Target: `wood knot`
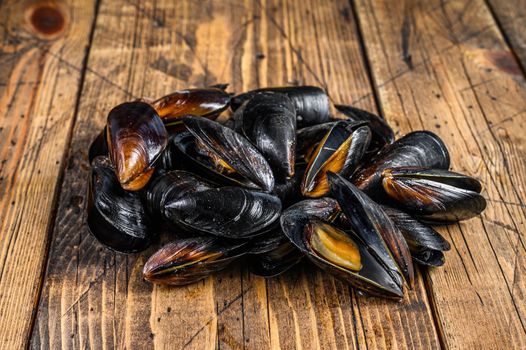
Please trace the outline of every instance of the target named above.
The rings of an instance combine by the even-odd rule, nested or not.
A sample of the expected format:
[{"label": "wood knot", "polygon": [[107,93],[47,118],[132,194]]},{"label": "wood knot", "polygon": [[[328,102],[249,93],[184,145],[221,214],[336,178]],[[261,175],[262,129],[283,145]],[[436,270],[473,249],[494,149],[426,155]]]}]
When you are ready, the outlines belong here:
[{"label": "wood knot", "polygon": [[45,39],[53,39],[60,35],[64,30],[66,26],[66,18],[65,11],[58,3],[45,1],[47,2],[37,2],[32,4],[26,11],[28,21],[33,30],[41,37]]}]

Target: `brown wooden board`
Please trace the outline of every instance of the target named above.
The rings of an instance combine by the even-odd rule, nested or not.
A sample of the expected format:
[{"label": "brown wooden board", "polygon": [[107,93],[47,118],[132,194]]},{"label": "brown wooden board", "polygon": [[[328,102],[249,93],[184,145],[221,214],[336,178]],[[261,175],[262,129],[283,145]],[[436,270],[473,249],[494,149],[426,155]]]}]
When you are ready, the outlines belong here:
[{"label": "brown wooden board", "polygon": [[[343,0],[116,0],[84,1],[56,0],[4,0],[0,8],[0,348],[85,348],[208,348],[405,349],[526,348],[525,269],[525,148],[526,81],[524,75],[524,0],[503,1]],[[179,88],[229,83],[231,92],[272,85],[314,84],[327,88],[333,103],[349,103],[375,112],[378,106],[399,136],[411,130],[429,129],[439,134],[451,149],[453,169],[480,177],[489,206],[480,219],[438,229],[453,243],[443,268],[417,271],[416,286],[401,304],[360,296],[347,286],[304,262],[280,277],[266,280],[250,274],[244,266],[234,266],[195,285],[181,288],[154,286],[141,279],[142,266],[158,245],[141,254],[126,255],[109,252],[90,235],[85,225],[88,144],[103,126],[108,111],[116,104],[142,96],[157,97]]]},{"label": "brown wooden board", "polygon": [[445,268],[431,270],[427,279],[428,287],[444,345],[454,349],[477,348],[501,349],[526,347],[525,316],[525,283],[526,253],[524,243],[526,228],[525,203],[525,117],[526,82],[513,55],[504,40],[489,10],[483,1],[408,1],[402,2],[357,0],[356,5],[359,22],[381,106],[388,120],[397,123],[403,132],[424,128],[437,132],[451,149],[453,169],[478,176],[484,184],[483,194],[488,199],[488,207],[481,217],[460,224],[439,229],[452,242],[452,250],[446,254]]},{"label": "brown wooden board", "polygon": [[49,243],[48,234],[53,223],[56,194],[62,177],[64,160],[69,142],[83,70],[83,65],[94,15],[94,1],[85,1],[81,4],[73,1],[52,2],[20,1],[3,1],[0,6],[0,228],[0,349],[15,349],[23,347],[27,342],[38,301],[40,287]]},{"label": "brown wooden board", "polygon": [[154,248],[142,254],[126,256],[109,251],[96,242],[84,225],[85,192],[88,169],[86,154],[90,140],[98,133],[110,108],[120,102],[142,96],[159,96],[178,88],[229,82],[232,90],[241,91],[259,86],[309,83],[326,87],[335,102],[354,102],[358,106],[374,110],[374,103],[351,7],[347,1],[278,1],[273,2],[235,1],[202,2],[198,1],[162,2],[102,1],[100,6],[66,172],[61,194],[45,282],[31,342],[33,348],[109,347],[148,348],[154,347],[187,348],[290,348],[296,346],[306,348],[438,348],[439,342],[422,278],[418,275],[416,287],[402,304],[358,297],[345,285],[305,264],[276,279],[267,281],[249,274],[244,268],[235,267],[191,286],[180,288],[153,286],[143,281],[140,274],[144,262]]},{"label": "brown wooden board", "polygon": [[520,62],[523,70],[523,73],[526,66],[526,0],[520,0],[502,1],[494,0],[487,0],[488,6],[492,11],[497,23],[502,31],[503,35],[510,45]]}]

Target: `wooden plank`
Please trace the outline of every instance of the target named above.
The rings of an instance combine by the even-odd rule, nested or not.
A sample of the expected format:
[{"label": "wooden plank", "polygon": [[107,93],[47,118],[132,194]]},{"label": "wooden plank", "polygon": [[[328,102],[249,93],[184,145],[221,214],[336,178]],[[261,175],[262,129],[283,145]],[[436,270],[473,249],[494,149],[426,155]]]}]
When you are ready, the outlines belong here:
[{"label": "wooden plank", "polygon": [[48,235],[54,218],[53,213],[58,182],[63,171],[64,159],[69,142],[85,56],[94,14],[94,1],[85,1],[82,5],[72,1],[4,1],[0,6],[0,102],[0,267],[0,348],[7,349],[22,348],[27,342],[40,291],[41,279],[47,255]]},{"label": "wooden plank", "polygon": [[496,18],[496,21],[510,45],[512,49],[520,61],[523,70],[523,72],[526,66],[526,0],[501,1],[493,0],[487,0],[489,6]]},{"label": "wooden plank", "polygon": [[526,348],[525,317],[525,258],[524,235],[526,231],[525,203],[525,115],[526,83],[514,57],[505,43],[485,3],[481,1],[406,1],[402,4],[385,1],[358,0],[355,4],[382,109],[390,122],[396,120],[403,132],[424,128],[437,132],[451,149],[453,169],[477,176],[482,180],[488,207],[481,217],[462,224],[439,228],[452,243],[452,251],[446,254],[446,266],[441,269],[431,270],[427,279],[438,322],[446,347],[458,349],[473,348]]},{"label": "wooden plank", "polygon": [[250,275],[244,268],[234,267],[194,285],[182,288],[151,286],[139,277],[142,266],[154,248],[142,254],[126,256],[110,252],[94,240],[83,223],[88,167],[86,157],[88,143],[102,127],[106,114],[113,105],[140,96],[159,96],[178,88],[230,82],[233,90],[239,91],[269,85],[310,83],[327,87],[334,102],[355,101],[358,106],[374,110],[374,99],[365,68],[351,8],[346,0],[327,2],[321,0],[293,1],[171,1],[143,2],[103,0],[100,5],[79,111],[58,210],[46,279],[31,342],[31,348],[109,347],[146,348],[158,347],[183,348],[288,348],[296,346],[306,348],[439,348],[439,343],[422,279],[418,274],[415,289],[402,304],[356,296],[343,284],[307,265],[301,265],[278,279],[266,280]]}]

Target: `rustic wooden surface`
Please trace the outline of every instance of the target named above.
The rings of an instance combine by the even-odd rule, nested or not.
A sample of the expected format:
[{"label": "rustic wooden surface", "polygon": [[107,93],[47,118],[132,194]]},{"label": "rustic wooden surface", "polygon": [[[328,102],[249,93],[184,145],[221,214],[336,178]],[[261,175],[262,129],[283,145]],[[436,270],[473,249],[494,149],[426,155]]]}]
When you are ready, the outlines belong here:
[{"label": "rustic wooden surface", "polygon": [[[32,348],[232,348],[324,348],[345,349],[526,348],[526,292],[525,145],[526,83],[524,75],[524,1],[472,1],[274,0],[187,0],[0,1],[0,162],[0,345],[1,349]],[[275,279],[264,280],[237,266],[185,289],[153,286],[140,279],[141,266],[154,248],[140,255],[113,254],[95,241],[83,224],[87,173],[87,146],[102,126],[108,110],[120,102],[142,96],[156,97],[182,87],[228,82],[232,91],[282,84],[314,84],[326,87],[334,103],[348,103],[382,113],[400,134],[424,128],[437,132],[451,148],[453,168],[480,177],[489,206],[481,218],[440,230],[452,243],[445,268],[417,271],[416,287],[401,304],[361,297],[345,285],[305,264]]]}]

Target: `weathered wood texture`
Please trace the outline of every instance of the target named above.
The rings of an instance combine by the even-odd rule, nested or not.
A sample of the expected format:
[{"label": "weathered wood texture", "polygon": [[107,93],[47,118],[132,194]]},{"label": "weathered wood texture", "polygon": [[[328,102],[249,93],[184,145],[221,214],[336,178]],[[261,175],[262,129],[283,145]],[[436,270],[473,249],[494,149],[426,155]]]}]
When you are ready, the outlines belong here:
[{"label": "weathered wood texture", "polygon": [[488,4],[494,15],[498,24],[503,32],[503,34],[510,44],[514,52],[522,64],[523,73],[526,68],[526,0],[498,1],[500,0],[487,0]]},{"label": "weathered wood texture", "polygon": [[[12,349],[30,342],[30,348],[233,348],[326,348],[345,349],[526,348],[525,268],[525,145],[526,83],[515,57],[523,59],[523,0],[505,2],[490,0],[457,1],[289,0],[158,0],[28,1],[0,1],[0,153],[0,225],[0,348]],[[267,280],[253,276],[242,267],[235,267],[186,288],[155,287],[143,281],[140,273],[145,260],[156,247],[137,255],[120,255],[103,248],[89,233],[84,223],[88,144],[102,127],[108,111],[117,103],[143,96],[156,97],[179,88],[228,82],[232,91],[282,84],[313,84],[326,87],[334,103],[349,103],[373,111],[378,107],[400,135],[412,130],[425,128],[437,132],[451,148],[453,168],[482,178],[489,206],[482,217],[441,230],[454,245],[444,268],[417,273],[416,287],[401,304],[358,296],[344,284],[304,263],[278,278]],[[31,17],[32,9],[42,6],[58,10],[64,17],[46,9]],[[40,280],[47,259],[46,279]]]},{"label": "weathered wood texture", "polygon": [[54,2],[14,1],[4,1],[0,7],[0,233],[0,349],[18,349],[26,343],[37,302],[48,246],[48,234],[54,218],[54,200],[61,176],[73,121],[85,54],[93,18],[94,2],[86,1],[81,4],[71,1]]},{"label": "weathered wood texture", "polygon": [[90,141],[102,126],[107,111],[118,102],[140,96],[159,96],[179,87],[206,85],[229,81],[233,90],[239,91],[259,86],[310,83],[327,87],[334,102],[356,101],[355,105],[374,110],[373,96],[360,48],[351,8],[347,2],[297,1],[267,3],[234,1],[205,3],[190,1],[133,4],[129,2],[103,1],[100,6],[66,175],[60,200],[46,280],[32,340],[32,347],[99,347],[104,345],[122,347],[163,347],[166,343],[173,347],[208,348],[216,346],[229,348],[252,347],[356,348],[370,346],[376,348],[435,348],[440,345],[422,279],[418,277],[416,287],[405,302],[400,304],[354,296],[347,286],[308,266],[302,266],[279,278],[267,281],[235,268],[186,288],[153,287],[140,279],[142,264],[152,250],[138,256],[123,256],[103,249],[86,230],[83,211],[87,171],[86,150]]},{"label": "weathered wood texture", "polygon": [[356,6],[364,41],[382,108],[388,120],[397,123],[403,132],[424,128],[437,132],[451,149],[453,168],[479,177],[484,185],[484,194],[488,201],[488,207],[481,217],[462,224],[440,229],[452,243],[452,251],[446,254],[447,263],[444,268],[431,271],[428,279],[430,292],[445,345],[449,348],[461,349],[470,348],[526,348],[525,282],[526,254],[524,243],[526,231],[525,203],[526,139],[525,115],[526,83],[514,57],[505,43],[488,8],[482,1],[406,1],[402,3],[358,0]]}]

